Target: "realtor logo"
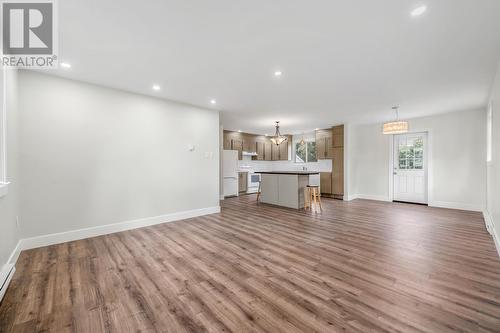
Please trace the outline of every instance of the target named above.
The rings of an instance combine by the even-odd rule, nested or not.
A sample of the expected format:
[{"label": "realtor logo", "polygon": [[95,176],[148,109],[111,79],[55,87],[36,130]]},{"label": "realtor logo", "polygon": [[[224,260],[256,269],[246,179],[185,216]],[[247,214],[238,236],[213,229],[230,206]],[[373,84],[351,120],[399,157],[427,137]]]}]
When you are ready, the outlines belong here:
[{"label": "realtor logo", "polygon": [[55,5],[53,0],[30,2],[10,1],[3,1],[1,5],[2,31],[2,55],[1,64],[5,67],[53,68],[57,67],[57,43]]}]

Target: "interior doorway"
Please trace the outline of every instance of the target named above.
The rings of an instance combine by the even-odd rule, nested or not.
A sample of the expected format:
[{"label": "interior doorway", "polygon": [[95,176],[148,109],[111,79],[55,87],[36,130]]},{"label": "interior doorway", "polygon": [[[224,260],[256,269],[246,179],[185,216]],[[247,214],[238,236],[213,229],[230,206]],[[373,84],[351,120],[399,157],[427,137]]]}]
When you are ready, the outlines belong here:
[{"label": "interior doorway", "polygon": [[409,133],[394,136],[393,161],[393,200],[397,201],[422,204],[428,204],[428,156],[427,152],[428,148],[427,143],[428,136],[426,132],[420,133]]}]

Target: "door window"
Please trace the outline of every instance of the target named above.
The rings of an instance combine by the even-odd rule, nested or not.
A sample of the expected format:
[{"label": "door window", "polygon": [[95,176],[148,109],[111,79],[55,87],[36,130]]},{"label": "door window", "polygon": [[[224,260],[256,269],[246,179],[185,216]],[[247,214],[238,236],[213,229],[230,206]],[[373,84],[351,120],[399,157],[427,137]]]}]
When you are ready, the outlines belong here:
[{"label": "door window", "polygon": [[424,166],[423,163],[423,137],[409,137],[405,140],[399,140],[399,169],[406,170],[422,170]]}]

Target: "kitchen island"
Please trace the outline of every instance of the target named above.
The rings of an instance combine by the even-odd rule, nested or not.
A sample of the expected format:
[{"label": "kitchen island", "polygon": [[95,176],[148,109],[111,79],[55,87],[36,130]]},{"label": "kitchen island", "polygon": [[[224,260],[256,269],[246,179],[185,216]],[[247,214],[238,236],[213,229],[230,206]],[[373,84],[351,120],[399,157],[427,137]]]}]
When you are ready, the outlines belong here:
[{"label": "kitchen island", "polygon": [[265,172],[255,172],[261,174],[261,188],[260,201],[264,203],[276,205],[290,208],[299,209],[304,208],[304,190],[309,184],[309,176],[319,174],[319,172],[307,171],[269,171]]}]

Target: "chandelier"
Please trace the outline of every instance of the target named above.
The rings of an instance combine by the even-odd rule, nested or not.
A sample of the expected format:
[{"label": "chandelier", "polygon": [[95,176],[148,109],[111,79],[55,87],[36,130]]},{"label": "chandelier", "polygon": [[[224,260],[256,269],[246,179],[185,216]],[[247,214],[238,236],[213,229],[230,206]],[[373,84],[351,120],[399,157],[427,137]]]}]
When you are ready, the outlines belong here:
[{"label": "chandelier", "polygon": [[275,135],[270,138],[271,142],[274,144],[278,146],[282,143],[286,141],[287,141],[287,137],[282,135],[281,134],[279,128],[279,121],[275,121],[276,125],[275,124],[276,130]]},{"label": "chandelier", "polygon": [[399,118],[399,106],[395,106],[391,109],[395,110],[396,116],[396,121],[384,123],[383,128],[383,134],[389,135],[390,134],[399,134],[408,132],[409,128],[409,123],[406,121],[400,121]]}]

